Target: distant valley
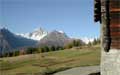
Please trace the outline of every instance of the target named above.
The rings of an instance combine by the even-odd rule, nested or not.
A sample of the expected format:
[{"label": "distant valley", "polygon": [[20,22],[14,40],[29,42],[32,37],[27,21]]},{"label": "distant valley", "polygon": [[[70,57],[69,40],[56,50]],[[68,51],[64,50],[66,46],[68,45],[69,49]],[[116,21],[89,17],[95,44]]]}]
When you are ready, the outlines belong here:
[{"label": "distant valley", "polygon": [[[70,38],[65,32],[61,31],[54,30],[50,32],[47,31],[41,28],[39,28],[33,31],[33,32],[21,34],[20,32],[20,34],[16,34],[10,31],[9,29],[5,28],[1,28],[0,31],[0,54],[4,53],[5,52],[10,52],[14,50],[19,50],[29,47],[34,47],[49,46],[57,46],[55,47],[59,46],[62,47],[74,40],[76,39],[74,38]],[[85,43],[91,42],[94,40],[89,39],[85,38],[87,39],[80,39],[79,38],[80,42]]]}]

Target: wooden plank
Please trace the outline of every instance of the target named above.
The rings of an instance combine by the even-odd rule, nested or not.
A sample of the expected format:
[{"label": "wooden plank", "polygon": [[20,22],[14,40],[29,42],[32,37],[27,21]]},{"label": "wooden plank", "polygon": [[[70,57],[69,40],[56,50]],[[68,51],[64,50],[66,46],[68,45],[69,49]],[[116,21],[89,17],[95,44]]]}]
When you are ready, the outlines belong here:
[{"label": "wooden plank", "polygon": [[120,0],[110,0],[110,8],[120,8]]},{"label": "wooden plank", "polygon": [[120,39],[118,38],[116,39],[112,39],[111,42],[114,43],[119,43],[120,45]]},{"label": "wooden plank", "polygon": [[110,32],[120,32],[120,27],[111,27],[110,30]]},{"label": "wooden plank", "polygon": [[[120,24],[120,17],[113,17],[115,18],[111,17],[110,18],[110,24]],[[118,16],[120,16],[119,14]]]},{"label": "wooden plank", "polygon": [[120,47],[118,46],[111,45],[111,48],[114,49],[120,50]]},{"label": "wooden plank", "polygon": [[110,14],[110,18],[111,20],[118,19],[120,20],[120,13],[115,13],[111,12]]},{"label": "wooden plank", "polygon": [[120,39],[120,36],[118,35],[116,36],[111,36],[112,39]]},{"label": "wooden plank", "polygon": [[120,12],[120,8],[110,8],[110,12],[119,13]]},{"label": "wooden plank", "polygon": [[113,36],[120,36],[120,32],[111,32],[110,35]]}]

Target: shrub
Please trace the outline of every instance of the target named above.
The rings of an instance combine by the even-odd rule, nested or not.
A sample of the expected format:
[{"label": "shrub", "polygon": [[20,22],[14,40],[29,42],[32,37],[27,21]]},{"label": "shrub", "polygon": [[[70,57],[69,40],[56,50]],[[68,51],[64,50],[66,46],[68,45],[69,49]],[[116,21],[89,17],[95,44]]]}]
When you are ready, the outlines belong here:
[{"label": "shrub", "polygon": [[15,56],[14,55],[14,53],[13,52],[9,52],[9,57]]},{"label": "shrub", "polygon": [[56,49],[55,46],[51,46],[50,50],[53,51],[57,50]]},{"label": "shrub", "polygon": [[27,49],[26,52],[28,54],[38,53],[39,52],[38,48],[33,48],[31,47]]},{"label": "shrub", "polygon": [[47,52],[51,51],[49,50],[51,49],[47,46],[42,46],[44,47],[40,47],[39,50],[40,53]]},{"label": "shrub", "polygon": [[14,56],[16,56],[20,55],[20,51],[14,51]]},{"label": "shrub", "polygon": [[45,52],[49,52],[49,47],[48,46],[44,46],[44,48]]},{"label": "shrub", "polygon": [[73,44],[71,43],[64,46],[65,49],[69,49],[73,47]]}]

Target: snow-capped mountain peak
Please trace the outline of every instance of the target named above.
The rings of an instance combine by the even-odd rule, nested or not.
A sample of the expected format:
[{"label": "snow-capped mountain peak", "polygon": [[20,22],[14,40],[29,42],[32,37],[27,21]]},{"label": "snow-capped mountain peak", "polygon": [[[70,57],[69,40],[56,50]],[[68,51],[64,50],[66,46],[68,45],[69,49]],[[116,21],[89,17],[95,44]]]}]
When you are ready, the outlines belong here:
[{"label": "snow-capped mountain peak", "polygon": [[7,27],[0,25],[0,30],[5,29],[9,29]]},{"label": "snow-capped mountain peak", "polygon": [[36,40],[40,41],[38,40],[40,40],[48,34],[48,32],[41,28],[37,28],[39,29],[35,29],[33,32],[29,33],[21,34],[17,34],[19,35],[26,38]]}]

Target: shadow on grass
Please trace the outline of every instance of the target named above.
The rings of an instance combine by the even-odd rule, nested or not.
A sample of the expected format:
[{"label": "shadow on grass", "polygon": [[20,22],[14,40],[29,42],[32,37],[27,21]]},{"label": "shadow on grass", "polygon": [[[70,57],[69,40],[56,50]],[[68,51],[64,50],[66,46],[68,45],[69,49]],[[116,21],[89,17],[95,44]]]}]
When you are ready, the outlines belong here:
[{"label": "shadow on grass", "polygon": [[72,68],[70,67],[62,67],[64,68],[60,68],[55,70],[47,69],[47,71],[43,72],[43,74],[41,75],[52,75],[58,72],[66,70]]}]

